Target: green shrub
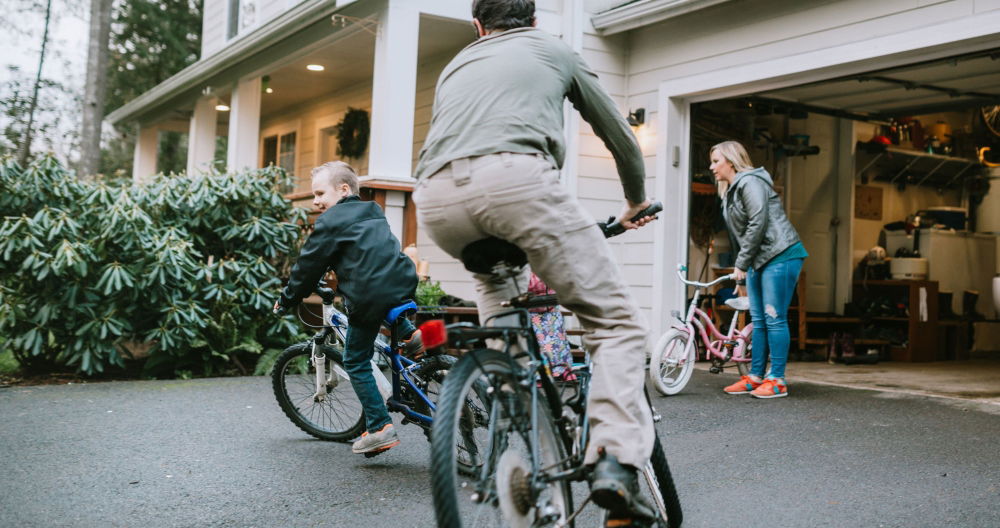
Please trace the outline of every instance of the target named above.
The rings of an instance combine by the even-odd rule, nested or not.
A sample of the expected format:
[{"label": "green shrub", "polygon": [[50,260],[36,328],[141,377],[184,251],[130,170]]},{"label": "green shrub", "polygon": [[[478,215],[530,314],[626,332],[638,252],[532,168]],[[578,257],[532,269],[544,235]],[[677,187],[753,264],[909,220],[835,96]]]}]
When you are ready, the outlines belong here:
[{"label": "green shrub", "polygon": [[23,170],[10,158],[0,161],[0,332],[8,336],[7,347],[28,370],[72,368],[89,375],[122,366],[130,343],[152,343],[144,372],[157,377],[188,371],[197,375],[213,375],[237,368],[246,371],[242,363],[268,348],[285,346],[300,333],[290,317],[276,319],[269,312],[281,286],[278,277],[284,275],[301,242],[305,211],[292,206],[279,192],[290,181],[280,169],[271,168],[240,173],[160,176],[141,186],[129,180],[82,181],[51,158],[41,157]]},{"label": "green shrub", "polygon": [[426,279],[419,282],[416,289],[416,301],[419,306],[424,307],[436,307],[440,305],[440,300],[446,293],[440,285],[440,282]]}]

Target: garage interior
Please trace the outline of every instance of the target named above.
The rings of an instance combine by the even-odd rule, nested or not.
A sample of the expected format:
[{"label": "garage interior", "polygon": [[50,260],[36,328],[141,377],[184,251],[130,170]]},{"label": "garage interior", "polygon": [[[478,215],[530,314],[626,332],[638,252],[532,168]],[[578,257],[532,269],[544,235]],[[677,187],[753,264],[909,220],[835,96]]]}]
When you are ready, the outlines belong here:
[{"label": "garage interior", "polygon": [[[747,146],[754,164],[770,171],[789,217],[810,253],[788,315],[792,334],[792,359],[827,359],[844,363],[915,362],[1000,358],[1000,92],[1000,47],[981,52],[691,105],[691,202],[689,267],[692,276],[710,280],[730,272],[734,257],[721,215],[721,203],[709,166],[709,148],[719,142],[733,138]],[[720,320],[729,317],[722,301],[733,292],[723,284],[708,301]]]}]

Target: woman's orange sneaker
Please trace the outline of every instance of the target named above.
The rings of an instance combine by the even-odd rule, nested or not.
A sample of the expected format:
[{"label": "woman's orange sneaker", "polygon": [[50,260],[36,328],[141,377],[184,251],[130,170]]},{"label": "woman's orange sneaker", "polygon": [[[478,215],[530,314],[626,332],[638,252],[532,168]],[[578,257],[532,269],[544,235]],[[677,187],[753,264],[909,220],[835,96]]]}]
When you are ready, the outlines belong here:
[{"label": "woman's orange sneaker", "polygon": [[761,386],[762,382],[754,381],[749,375],[744,375],[735,383],[724,388],[724,392],[728,394],[746,394]]},{"label": "woman's orange sneaker", "polygon": [[751,396],[758,398],[774,398],[783,397],[788,395],[787,389],[787,385],[783,380],[771,378],[766,378],[762,384],[751,392]]}]

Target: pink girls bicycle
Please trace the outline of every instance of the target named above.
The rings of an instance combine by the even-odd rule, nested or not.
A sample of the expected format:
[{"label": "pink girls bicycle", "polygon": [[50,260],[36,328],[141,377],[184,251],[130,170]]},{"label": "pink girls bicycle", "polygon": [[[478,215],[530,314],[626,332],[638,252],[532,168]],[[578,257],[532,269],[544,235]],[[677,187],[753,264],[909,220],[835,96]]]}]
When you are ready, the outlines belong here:
[{"label": "pink girls bicycle", "polygon": [[742,376],[749,373],[752,349],[751,342],[753,326],[750,322],[740,330],[736,329],[740,313],[749,309],[748,297],[731,298],[724,303],[735,310],[728,333],[724,335],[719,331],[708,314],[699,308],[702,292],[721,282],[734,279],[732,275],[726,275],[708,283],[704,283],[686,280],[683,274],[688,267],[678,264],[678,276],[683,283],[696,288],[685,318],[681,320],[678,312],[674,311],[672,315],[679,320],[657,342],[650,359],[649,378],[656,390],[664,395],[673,395],[681,391],[689,381],[698,352],[704,350],[705,358],[713,360],[710,372],[718,374],[725,368],[736,366]]}]

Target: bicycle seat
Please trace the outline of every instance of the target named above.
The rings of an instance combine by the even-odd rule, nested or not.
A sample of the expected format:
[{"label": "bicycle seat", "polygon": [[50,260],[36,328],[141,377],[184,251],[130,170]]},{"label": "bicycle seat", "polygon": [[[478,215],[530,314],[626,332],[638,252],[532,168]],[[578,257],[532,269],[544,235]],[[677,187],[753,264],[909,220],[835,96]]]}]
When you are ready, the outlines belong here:
[{"label": "bicycle seat", "polygon": [[745,296],[740,297],[734,297],[726,300],[725,304],[735,310],[741,311],[745,311],[749,309],[749,299]]},{"label": "bicycle seat", "polygon": [[386,322],[390,325],[394,323],[402,316],[411,314],[416,312],[418,308],[417,304],[412,300],[408,300],[403,303],[389,310],[388,314],[386,316]]},{"label": "bicycle seat", "polygon": [[470,243],[461,250],[461,259],[466,269],[471,272],[481,274],[491,274],[495,265],[502,261],[514,267],[521,267],[527,264],[527,256],[519,247],[505,240],[493,236]]}]

